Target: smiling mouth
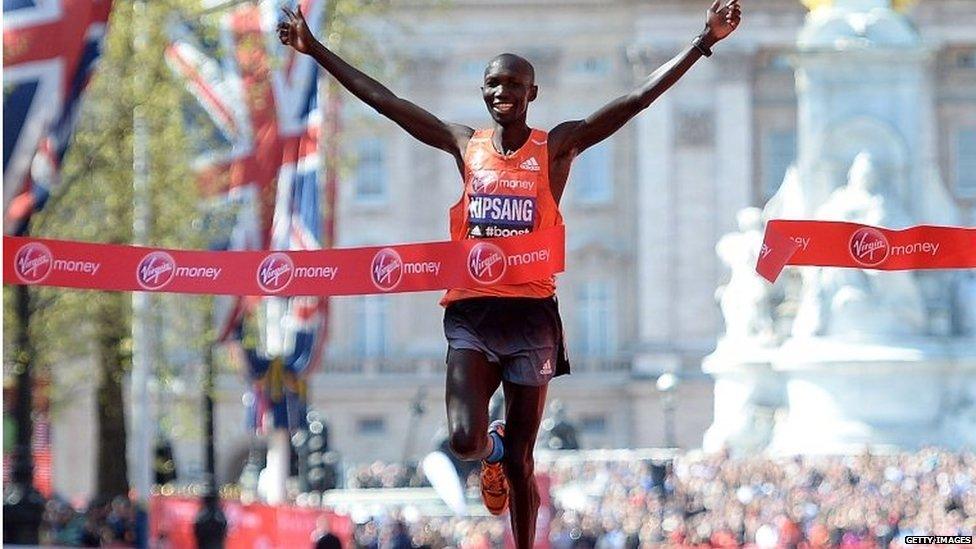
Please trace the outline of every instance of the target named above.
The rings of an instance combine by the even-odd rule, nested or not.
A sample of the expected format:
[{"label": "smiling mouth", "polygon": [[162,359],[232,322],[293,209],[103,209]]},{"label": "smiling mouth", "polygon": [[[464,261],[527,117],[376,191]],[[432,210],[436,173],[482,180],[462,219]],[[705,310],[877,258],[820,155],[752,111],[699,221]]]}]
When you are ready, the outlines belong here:
[{"label": "smiling mouth", "polygon": [[508,113],[514,111],[514,103],[504,102],[497,102],[492,105],[495,110],[500,113]]}]

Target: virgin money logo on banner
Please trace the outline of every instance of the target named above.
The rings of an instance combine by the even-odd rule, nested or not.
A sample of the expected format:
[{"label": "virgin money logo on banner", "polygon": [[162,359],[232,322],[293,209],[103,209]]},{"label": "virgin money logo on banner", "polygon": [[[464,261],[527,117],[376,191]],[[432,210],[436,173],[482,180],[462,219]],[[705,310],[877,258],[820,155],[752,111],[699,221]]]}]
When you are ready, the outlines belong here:
[{"label": "virgin money logo on banner", "polygon": [[403,262],[401,257],[398,252],[389,248],[385,248],[376,253],[371,263],[371,276],[373,284],[379,289],[383,291],[390,291],[396,288],[402,279],[403,273]]},{"label": "virgin money logo on banner", "polygon": [[29,243],[16,252],[14,263],[15,272],[18,278],[25,283],[32,284],[41,282],[53,271],[54,261],[53,255],[47,247],[39,243]]},{"label": "virgin money logo on banner", "polygon": [[257,281],[259,286],[264,290],[270,293],[276,293],[285,289],[291,283],[294,273],[294,265],[291,259],[287,254],[281,253],[271,253],[260,264],[257,271]]},{"label": "virgin money logo on banner", "polygon": [[873,267],[879,265],[888,257],[890,250],[890,246],[888,240],[882,232],[876,229],[869,227],[863,227],[854,232],[849,243],[849,250],[853,259],[858,263],[867,267]]},{"label": "virgin money logo on banner", "polygon": [[172,256],[165,252],[157,251],[148,254],[140,261],[137,267],[137,281],[140,286],[147,290],[158,290],[164,287],[172,281],[176,273],[176,263]]},{"label": "virgin money logo on banner", "polygon": [[467,265],[469,273],[474,280],[483,284],[492,284],[501,279],[505,272],[506,266],[506,256],[500,247],[492,243],[482,242],[472,247],[468,255]]}]

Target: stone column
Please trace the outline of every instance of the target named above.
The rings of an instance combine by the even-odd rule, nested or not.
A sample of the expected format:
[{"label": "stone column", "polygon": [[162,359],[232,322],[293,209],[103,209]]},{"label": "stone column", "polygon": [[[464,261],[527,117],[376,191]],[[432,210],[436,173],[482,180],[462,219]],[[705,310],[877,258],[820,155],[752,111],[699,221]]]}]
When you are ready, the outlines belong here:
[{"label": "stone column", "polygon": [[751,205],[753,162],[753,126],[751,70],[753,54],[744,52],[717,52],[709,62],[714,64],[718,73],[716,101],[716,143],[715,160],[718,166],[716,187],[718,210],[717,237],[735,228],[735,216],[740,209]]},{"label": "stone column", "polygon": [[[639,340],[644,344],[667,341],[673,336],[674,313],[671,308],[673,302],[672,295],[675,287],[673,254],[675,246],[674,193],[672,186],[672,162],[674,138],[673,103],[670,95],[666,94],[657,99],[651,107],[636,118],[636,148],[637,244],[638,308],[637,315]],[[667,55],[642,48],[633,48],[628,54],[634,69],[635,81],[640,81],[669,59]]]}]

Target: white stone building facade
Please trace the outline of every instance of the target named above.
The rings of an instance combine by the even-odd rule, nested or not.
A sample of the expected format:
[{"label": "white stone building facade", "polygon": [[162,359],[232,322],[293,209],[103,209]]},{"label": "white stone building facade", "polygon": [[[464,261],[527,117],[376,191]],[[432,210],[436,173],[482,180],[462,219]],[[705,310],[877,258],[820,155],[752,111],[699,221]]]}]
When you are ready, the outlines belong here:
[{"label": "white stone building facade", "polygon": [[[562,205],[568,229],[566,273],[559,277],[559,298],[575,373],[552,383],[550,397],[563,400],[587,447],[664,446],[663,402],[653,383],[660,372],[675,371],[681,380],[674,400],[677,444],[696,448],[712,417],[711,380],[700,372],[701,358],[713,349],[723,324],[713,293],[728,275],[713,251],[719,236],[733,229],[738,209],[764,203],[778,186],[796,148],[796,84],[789,58],[807,10],[795,0],[762,0],[746,4],[743,26],[654,104],[605,143],[586,152],[577,160]],[[583,117],[637,83],[687,45],[703,25],[705,1],[460,1],[445,4],[422,2],[397,3],[380,21],[365,22],[379,57],[393,61],[388,87],[446,120],[481,128],[489,121],[479,91],[484,64],[495,54],[512,50],[535,64],[540,94],[529,110],[530,125],[547,129],[564,120]],[[332,425],[333,446],[353,461],[415,457],[428,450],[443,420],[444,347],[438,293],[334,299],[330,352],[312,387],[313,401]],[[340,247],[446,239],[447,211],[461,193],[458,173],[449,156],[422,144],[346,95],[342,143],[351,161],[339,191],[338,236]],[[970,1],[923,1],[912,8],[912,17],[935,54],[930,72],[939,119],[931,121],[939,137],[942,177],[972,222],[976,187],[976,7]],[[426,414],[411,416],[411,401],[424,400]]]},{"label": "white stone building facade", "polygon": [[[567,271],[558,280],[558,294],[575,373],[552,382],[549,398],[562,400],[586,447],[647,447],[665,445],[664,400],[654,386],[658,374],[674,371],[681,381],[674,398],[675,443],[696,449],[712,419],[712,379],[701,372],[701,361],[714,347],[723,327],[714,291],[729,276],[714,251],[719,236],[734,229],[736,211],[750,205],[760,206],[776,189],[795,152],[797,103],[790,55],[807,10],[797,0],[751,0],[745,4],[742,27],[655,103],[610,139],[577,159],[562,205],[567,227]],[[707,0],[458,0],[396,2],[380,19],[365,22],[377,56],[395,61],[387,86],[446,120],[482,128],[489,120],[478,90],[486,61],[506,50],[523,55],[535,64],[540,93],[528,111],[531,126],[549,129],[560,121],[584,117],[612,98],[625,92],[687,45],[702,28]],[[445,420],[443,390],[445,346],[441,326],[440,292],[332,300],[331,339],[325,361],[311,383],[312,405],[323,413],[331,429],[331,444],[347,462],[417,458],[428,452]],[[462,190],[457,170],[449,156],[423,145],[345,95],[342,140],[351,161],[339,187],[337,242],[342,247],[448,239],[447,210]],[[935,53],[930,71],[937,119],[930,121],[937,135],[941,177],[973,225],[976,200],[976,4],[971,0],[923,0],[911,8],[911,18]],[[231,375],[221,380],[217,416],[218,478],[223,482],[236,480],[248,444],[241,403],[243,383]],[[184,436],[177,444],[177,460],[186,473],[202,469],[202,440]],[[56,449],[56,480],[71,475],[73,457]],[[425,414],[413,414],[412,402],[423,402]]]}]

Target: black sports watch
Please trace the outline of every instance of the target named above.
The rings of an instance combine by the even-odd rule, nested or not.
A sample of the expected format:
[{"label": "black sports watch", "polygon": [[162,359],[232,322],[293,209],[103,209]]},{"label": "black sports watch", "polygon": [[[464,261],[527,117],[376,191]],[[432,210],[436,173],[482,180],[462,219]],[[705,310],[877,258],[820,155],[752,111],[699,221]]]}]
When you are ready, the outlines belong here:
[{"label": "black sports watch", "polygon": [[704,42],[701,35],[699,35],[693,40],[692,45],[694,47],[705,57],[709,57],[712,55],[712,51]]}]

